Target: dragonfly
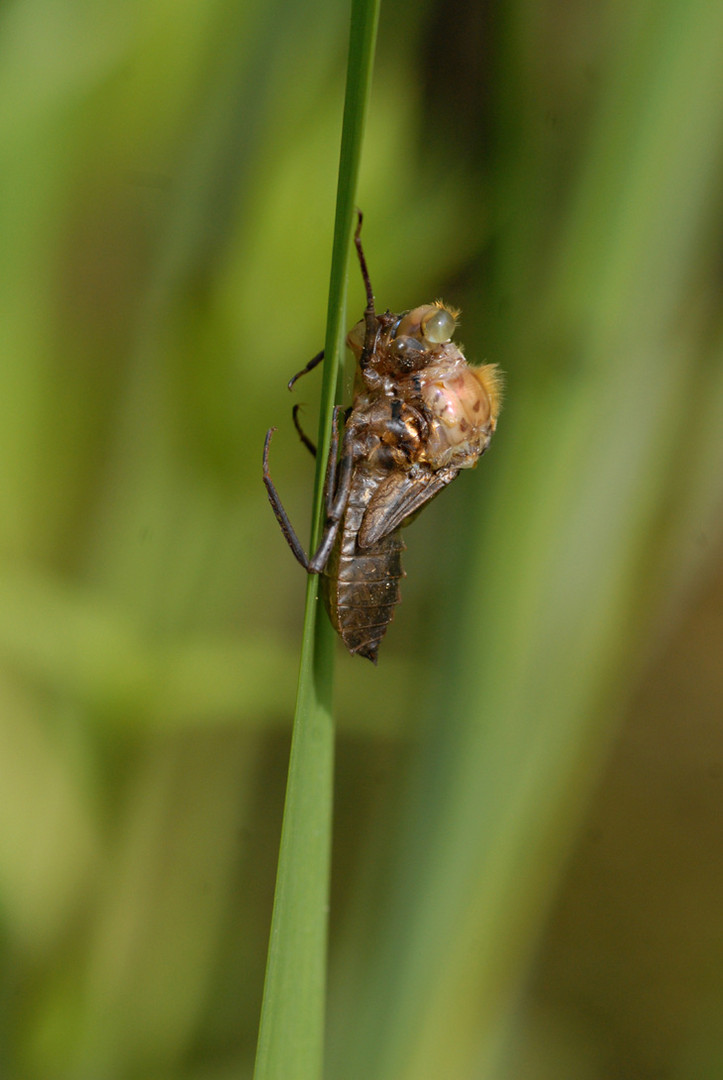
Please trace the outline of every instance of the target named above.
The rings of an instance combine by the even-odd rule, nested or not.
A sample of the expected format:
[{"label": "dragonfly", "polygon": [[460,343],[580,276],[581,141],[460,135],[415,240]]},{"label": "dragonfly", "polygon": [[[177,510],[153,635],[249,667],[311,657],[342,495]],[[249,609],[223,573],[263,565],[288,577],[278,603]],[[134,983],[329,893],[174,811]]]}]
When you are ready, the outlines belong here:
[{"label": "dragonfly", "polygon": [[[401,530],[464,469],[474,468],[490,444],[501,406],[502,380],[497,364],[470,365],[453,339],[460,312],[440,300],[399,313],[377,312],[361,238],[362,215],[359,211],[354,240],[367,300],[363,316],[348,333],[346,341],[357,362],[352,405],[345,411],[341,437],[339,430],[340,407],[336,405],[324,485],[324,524],[317,550],[308,557],[290,521],[269,472],[269,451],[274,428],[267,430],[263,454],[263,478],[270,504],[292,553],[308,573],[321,575],[321,593],[330,621],[348,651],[377,663],[379,646],[400,600],[400,581],[403,576]],[[289,389],[323,360],[323,350],[289,381]],[[297,405],[292,414],[303,444],[315,455],[317,449],[300,428]]]}]

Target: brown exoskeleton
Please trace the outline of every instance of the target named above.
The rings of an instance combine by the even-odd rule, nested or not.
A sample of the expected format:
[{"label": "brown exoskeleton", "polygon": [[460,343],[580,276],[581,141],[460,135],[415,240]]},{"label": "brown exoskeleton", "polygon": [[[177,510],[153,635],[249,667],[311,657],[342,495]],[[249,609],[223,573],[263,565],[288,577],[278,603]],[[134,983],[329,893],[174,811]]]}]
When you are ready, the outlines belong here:
[{"label": "brown exoskeleton", "polygon": [[[377,314],[360,237],[362,218],[360,213],[354,239],[368,300],[363,318],[350,331],[346,340],[357,361],[354,401],[346,416],[340,456],[336,409],[325,483],[325,525],[317,551],[308,558],[291,525],[268,471],[268,454],[273,428],[266,433],[263,461],[263,476],[270,503],[293,554],[308,572],[322,574],[322,593],[329,618],[350,653],[358,653],[376,663],[379,645],[400,599],[401,553],[405,546],[398,530],[459,474],[460,469],[473,468],[490,443],[500,409],[501,381],[496,365],[470,367],[452,338],[459,313],[439,301],[399,314]],[[321,352],[289,382],[289,387],[324,358]],[[315,453],[315,448],[299,429],[303,441]]]}]

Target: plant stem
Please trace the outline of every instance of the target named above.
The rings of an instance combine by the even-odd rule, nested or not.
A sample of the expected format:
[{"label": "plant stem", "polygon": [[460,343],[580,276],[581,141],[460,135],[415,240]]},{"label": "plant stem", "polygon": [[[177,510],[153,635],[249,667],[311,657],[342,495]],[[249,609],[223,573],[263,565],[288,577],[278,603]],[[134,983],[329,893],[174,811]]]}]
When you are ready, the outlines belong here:
[{"label": "plant stem", "polygon": [[[295,716],[254,1080],[317,1080],[322,1076],[324,1033],[327,936],[333,781],[333,721],[332,712],[334,632],[326,618],[318,618],[318,578],[310,574],[307,586],[306,607]],[[369,95],[380,0],[352,0],[349,52],[330,283],[315,484],[313,523],[310,550],[315,550],[321,532],[325,466],[330,443],[332,415],[343,343],[346,284],[364,127]]]}]

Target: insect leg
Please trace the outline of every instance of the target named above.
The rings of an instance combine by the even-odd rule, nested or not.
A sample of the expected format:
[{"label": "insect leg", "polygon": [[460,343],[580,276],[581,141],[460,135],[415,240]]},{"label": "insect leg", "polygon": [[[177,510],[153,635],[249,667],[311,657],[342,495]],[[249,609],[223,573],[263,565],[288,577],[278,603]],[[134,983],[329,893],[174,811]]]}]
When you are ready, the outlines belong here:
[{"label": "insect leg", "polygon": [[297,403],[292,410],[292,416],[293,422],[302,442],[312,455],[314,457],[316,457],[316,445],[310,440],[301,427],[298,417],[300,407]]},{"label": "insect leg", "polygon": [[298,379],[305,374],[313,370],[324,358],[324,351],[323,349],[311,359],[304,368],[295,374],[288,382],[288,389],[291,390]]},{"label": "insect leg", "polygon": [[358,219],[354,237],[354,241],[356,248],[367,297],[367,311],[374,315],[375,313],[375,302],[364,253],[361,240],[361,231],[363,220],[363,215],[361,211],[357,210]]},{"label": "insect leg", "polygon": [[[349,496],[354,460],[351,433],[347,430],[344,437],[338,480],[336,482],[336,448],[334,448],[333,464],[330,454],[325,487],[326,503],[326,523],[318,549],[309,562],[309,572],[319,572],[323,571],[335,542]],[[335,441],[339,438],[335,435]]]},{"label": "insect leg", "polygon": [[354,235],[354,239],[367,298],[367,305],[364,312],[365,332],[365,338],[361,354],[359,358],[359,367],[363,371],[368,364],[374,353],[377,335],[378,323],[375,311],[375,301],[361,240],[361,231],[363,220],[362,212],[357,210],[358,218],[357,225]]},{"label": "insect leg", "polygon": [[309,561],[287,515],[274,484],[269,474],[268,459],[269,448],[272,435],[276,429],[272,427],[267,432],[265,440],[263,456],[263,478],[270,504],[286,540],[293,554],[305,570],[309,571]]},{"label": "insect leg", "polygon": [[[350,484],[352,460],[350,450],[342,461],[342,473],[337,491],[336,464],[339,437],[337,424],[340,407],[335,405],[333,416],[332,436],[327,463],[324,488],[326,512],[326,522],[319,547],[313,559],[307,557],[284,508],[269,472],[268,458],[271,439],[275,428],[270,428],[266,434],[263,457],[263,478],[270,504],[292,553],[307,572],[317,573],[323,570],[334,542],[348,494]],[[343,483],[345,487],[343,502],[340,502],[339,491]],[[345,435],[345,444],[349,441]]]},{"label": "insect leg", "polygon": [[336,484],[337,459],[339,438],[338,431],[338,418],[340,410],[340,406],[336,405],[333,410],[332,427],[330,446],[327,462],[324,487],[325,510],[328,518],[330,501],[332,497]]}]

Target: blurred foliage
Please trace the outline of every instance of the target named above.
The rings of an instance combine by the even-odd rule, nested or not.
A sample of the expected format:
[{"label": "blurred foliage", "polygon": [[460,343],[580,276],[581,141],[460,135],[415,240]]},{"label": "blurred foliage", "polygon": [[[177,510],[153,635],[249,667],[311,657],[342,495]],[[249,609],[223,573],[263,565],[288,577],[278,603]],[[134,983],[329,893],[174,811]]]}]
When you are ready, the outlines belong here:
[{"label": "blurred foliage", "polygon": [[[723,524],[723,388],[720,244],[723,213],[723,7],[670,0],[607,4],[418,4],[397,0],[384,7],[360,193],[370,271],[380,305],[400,310],[441,294],[460,307],[469,357],[497,361],[507,372],[507,403],[493,447],[476,473],[462,477],[410,530],[404,598],[376,669],[340,655],[338,668],[339,772],[333,884],[328,1077],[388,1080],[482,1077],[672,1080],[720,1075],[723,927],[716,896],[722,744],[720,717],[721,591],[713,592]],[[3,1075],[29,1080],[176,1077],[213,1080],[251,1075],[267,941],[305,586],[271,515],[259,476],[263,431],[275,422],[274,478],[303,536],[313,471],[292,429],[286,381],[323,341],[346,51],[347,9],[336,4],[11,0],[0,11],[0,299],[4,343],[0,382],[0,886]],[[630,819],[677,832],[666,874],[630,872],[656,845],[615,816],[622,776]],[[609,795],[588,819],[590,798],[626,713]],[[313,431],[319,383],[310,375],[295,391]],[[671,679],[682,654],[687,664],[667,695],[649,692],[657,671]],[[698,860],[678,882],[676,859],[694,837]],[[349,310],[362,310],[363,289],[353,276]],[[567,885],[561,875],[581,835]],[[690,607],[702,593],[718,604]]]}]

